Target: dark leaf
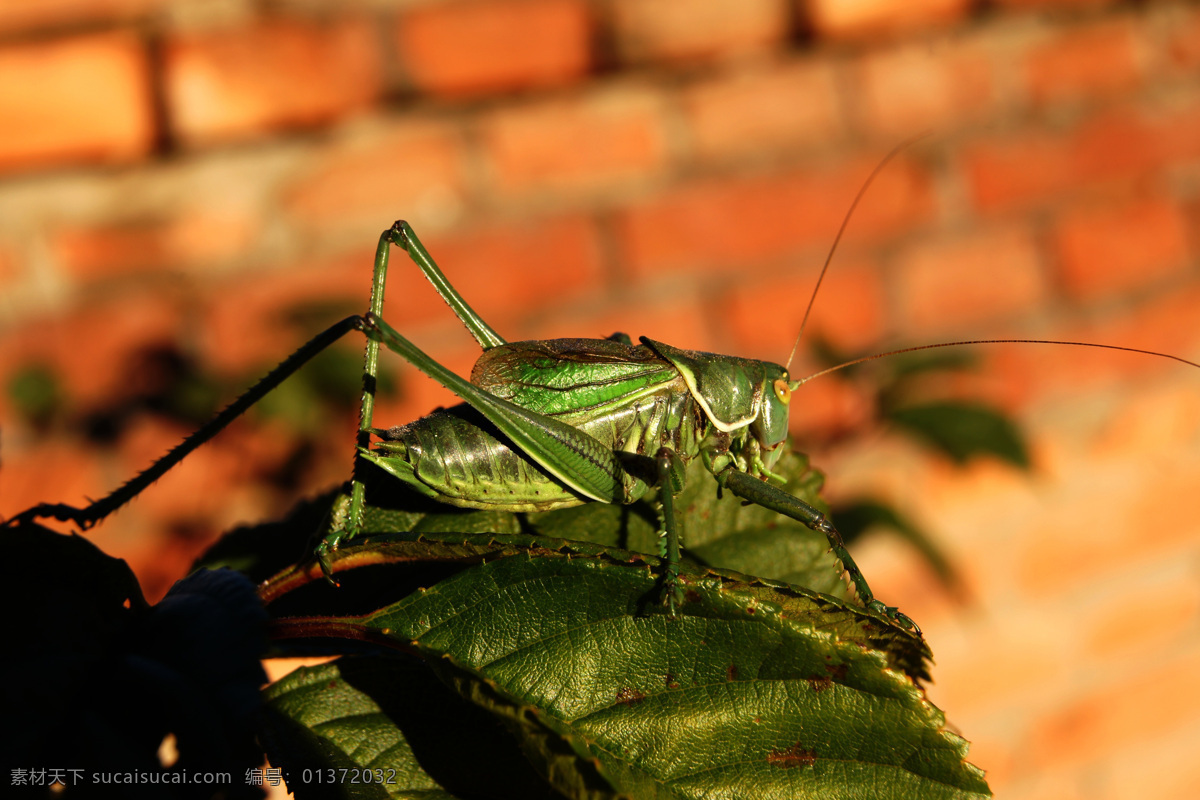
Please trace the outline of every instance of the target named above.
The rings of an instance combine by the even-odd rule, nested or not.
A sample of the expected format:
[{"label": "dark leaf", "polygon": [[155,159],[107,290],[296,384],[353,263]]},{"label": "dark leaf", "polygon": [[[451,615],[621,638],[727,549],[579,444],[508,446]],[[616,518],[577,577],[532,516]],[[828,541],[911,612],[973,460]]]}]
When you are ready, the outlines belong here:
[{"label": "dark leaf", "polygon": [[[266,616],[250,582],[232,571],[198,573],[178,583],[157,606],[147,606],[128,567],[80,537],[60,535],[31,524],[4,531],[7,557],[21,567],[6,583],[9,609],[22,609],[11,632],[21,648],[4,660],[5,758],[11,767],[71,767],[89,776],[94,772],[139,772],[155,777],[155,782],[125,783],[122,796],[163,798],[256,797],[259,791],[242,783],[245,770],[261,765],[262,755],[254,741],[253,724],[265,675],[260,665]],[[237,776],[231,784],[205,784],[172,779],[186,772],[221,771]],[[93,784],[90,778],[71,781],[72,797],[111,795],[112,785]],[[161,765],[157,751],[168,733],[176,738],[178,762]]]},{"label": "dark leaf", "polygon": [[834,521],[848,543],[856,540],[872,528],[885,528],[898,534],[916,548],[945,586],[955,594],[962,595],[963,585],[956,571],[938,545],[923,531],[889,504],[874,498],[860,497],[834,506],[831,513]]},{"label": "dark leaf", "polygon": [[979,404],[946,401],[937,402],[891,410],[886,414],[889,420],[931,445],[960,465],[975,455],[992,455],[1023,469],[1029,469],[1030,463],[1024,439],[1019,429],[1009,418],[990,408]]}]

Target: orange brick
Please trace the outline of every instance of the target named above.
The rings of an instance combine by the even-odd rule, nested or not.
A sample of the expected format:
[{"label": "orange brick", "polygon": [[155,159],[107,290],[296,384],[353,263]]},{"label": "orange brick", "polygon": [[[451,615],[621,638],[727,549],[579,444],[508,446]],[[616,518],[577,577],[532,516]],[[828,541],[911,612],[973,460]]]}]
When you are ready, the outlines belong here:
[{"label": "orange brick", "polygon": [[1115,4],[1116,0],[994,0],[998,5],[1015,10],[1040,9],[1072,9],[1094,7]]},{"label": "orange brick", "polygon": [[[579,216],[527,221],[521,224],[496,225],[423,240],[432,255],[451,279],[454,286],[485,320],[496,325],[599,290],[601,286],[601,245],[595,223],[586,217]],[[445,311],[430,289],[427,302],[441,314]],[[418,272],[415,266],[401,262],[400,268]]]},{"label": "orange brick", "polygon": [[[1121,386],[1135,385],[1149,377],[1159,375],[1179,365],[1166,359],[1087,347],[1060,347],[1027,345],[988,349],[987,375],[998,381],[1014,402],[1027,404]],[[1130,312],[1094,319],[1086,324],[1061,324],[1037,332],[1036,337],[1068,341],[1104,343],[1190,357],[1200,352],[1200,329],[1191,322],[1200,317],[1200,290],[1172,288],[1154,301],[1142,303]],[[1055,560],[1039,558],[1031,562],[1033,571],[1040,571],[1043,563],[1048,571]],[[1045,587],[1053,586],[1053,574],[1046,578]],[[1131,529],[1140,530],[1140,524]]]},{"label": "orange brick", "polygon": [[1144,174],[1171,159],[1165,148],[1170,136],[1158,122],[1133,115],[1129,116],[1114,113],[1097,117],[1078,127],[1066,143],[1069,149],[1067,155],[1074,181],[1080,184],[1097,183]]},{"label": "orange brick", "polygon": [[765,67],[756,67],[695,84],[684,91],[683,100],[695,154],[699,159],[716,160],[766,153],[826,142],[842,135],[844,131],[833,68],[829,63],[817,61],[796,61]]},{"label": "orange brick", "polygon": [[196,145],[255,136],[276,129],[317,125],[370,107],[381,91],[381,60],[373,30],[365,20],[349,19],[323,23],[277,18],[240,29],[224,29],[169,38],[165,51],[165,87],[169,117],[175,134],[187,144]]},{"label": "orange brick", "polygon": [[612,7],[617,49],[623,59],[629,62],[669,62],[734,56],[765,49],[782,41],[788,34],[787,0],[709,0],[701,4],[684,0],[616,0]]},{"label": "orange brick", "polygon": [[1200,589],[1190,575],[1156,573],[1151,581],[1126,581],[1104,604],[1089,612],[1085,637],[1087,655],[1092,658],[1107,658],[1126,652],[1142,652],[1167,646],[1187,635],[1200,615]]},{"label": "orange brick", "polygon": [[1167,53],[1172,66],[1181,71],[1193,70],[1200,67],[1200,11],[1197,11],[1175,22],[1168,37]]},{"label": "orange brick", "polygon": [[969,0],[912,0],[902,3],[886,0],[798,0],[801,13],[805,14],[817,34],[824,38],[839,40],[860,40],[906,32],[949,26],[965,18],[971,7]]},{"label": "orange brick", "polygon": [[1158,168],[1200,158],[1200,103],[1193,99],[1190,105],[1180,105],[1167,112],[1148,114],[1114,112],[1098,116],[1078,128],[1072,136],[1071,147],[1079,180],[1090,182],[1113,181],[1140,175]]},{"label": "orange brick", "polygon": [[129,33],[83,36],[0,48],[0,152],[0,170],[46,166],[61,163],[131,161],[150,151],[155,136],[147,58],[142,41]]},{"label": "orange brick", "polygon": [[1172,164],[1178,162],[1186,163],[1200,158],[1200,102],[1193,99],[1190,105],[1184,106],[1176,112],[1163,115],[1153,120],[1152,131],[1157,140],[1160,149],[1159,156],[1163,164]]},{"label": "orange brick", "polygon": [[[784,362],[797,335],[822,265],[815,261],[808,268],[790,275],[761,278],[746,276],[720,298],[723,315],[738,347],[739,354]],[[819,336],[844,351],[861,351],[880,340],[884,332],[886,309],[882,282],[877,265],[863,261],[850,261],[835,257],[816,297],[801,347]]]},{"label": "orange brick", "polygon": [[22,274],[18,260],[12,248],[6,245],[0,244],[0,286],[9,285],[18,281]]},{"label": "orange brick", "polygon": [[459,214],[467,201],[464,143],[457,127],[436,121],[404,120],[388,129],[338,144],[313,159],[308,174],[300,175],[284,195],[284,208],[307,230],[321,233],[350,232],[370,239],[398,218],[407,218],[419,227],[432,223],[444,225]]},{"label": "orange brick", "polygon": [[100,497],[107,491],[100,471],[93,460],[80,457],[80,442],[72,440],[44,440],[39,442],[36,450],[16,455],[6,454],[3,477],[3,490],[0,494],[0,518],[6,519],[36,504],[46,502],[61,502],[78,505],[87,497]]},{"label": "orange brick", "polygon": [[951,663],[941,666],[936,675],[936,700],[942,707],[959,713],[975,714],[1016,705],[1039,685],[1054,684],[1065,679],[1069,669],[1070,642],[1061,630],[1055,630],[1050,623],[1051,614],[1036,614],[1019,607],[1005,610],[1008,620],[973,620],[975,640],[966,646],[950,636],[955,651]]},{"label": "orange brick", "polygon": [[1037,104],[1050,104],[1113,94],[1136,85],[1141,77],[1133,29],[1128,20],[1091,26],[1083,29],[1068,29],[1032,50],[1025,58],[1024,75],[1030,97]]},{"label": "orange brick", "polygon": [[[213,286],[206,303],[201,347],[206,362],[225,374],[247,373],[281,361],[305,340],[351,313],[360,313],[368,307],[374,251],[373,243],[364,243],[364,247],[332,258],[288,265],[270,272],[235,278]],[[289,311],[306,307],[328,308],[326,319],[307,321],[303,327],[288,324]],[[400,271],[400,278],[410,277]]]},{"label": "orange brick", "polygon": [[948,53],[933,53],[925,46],[908,45],[895,49],[871,52],[859,61],[857,75],[861,91],[857,100],[865,127],[874,132],[889,137],[909,136],[927,130],[942,130],[986,115],[996,102],[990,66],[983,53],[960,47]]},{"label": "orange brick", "polygon": [[[617,220],[624,261],[638,276],[700,270],[735,270],[817,246],[823,251],[831,244],[851,201],[877,162],[861,160],[833,167],[748,177],[706,180],[687,184],[620,211]],[[876,240],[932,218],[935,204],[929,174],[912,162],[901,159],[881,172],[855,213],[847,232],[847,244]]]},{"label": "orange brick", "polygon": [[563,307],[547,308],[546,318],[537,320],[537,324],[526,329],[525,336],[532,338],[606,337],[617,331],[630,335],[635,343],[641,335],[681,347],[719,353],[729,350],[728,342],[720,340],[713,326],[706,319],[706,309],[694,287],[670,286],[658,292],[643,290],[627,293],[615,300],[579,307]]},{"label": "orange brick", "polygon": [[45,364],[60,377],[68,397],[78,407],[86,407],[101,401],[120,389],[126,379],[124,373],[130,358],[140,350],[175,341],[181,316],[179,300],[146,290],[107,297],[89,297],[86,305],[57,318],[31,321],[0,340],[0,375],[5,380],[17,369],[30,364]]},{"label": "orange brick", "polygon": [[176,270],[192,265],[209,265],[229,260],[245,253],[253,243],[258,232],[256,221],[232,215],[196,214],[171,219],[62,230],[55,235],[50,248],[63,269],[74,277],[86,281],[133,273]]},{"label": "orange brick", "polygon": [[[425,236],[421,239],[456,289],[488,323],[504,329],[505,324],[555,303],[595,291],[600,283],[600,246],[593,222],[581,216],[533,221],[518,225],[494,225],[448,236]],[[205,352],[215,367],[227,373],[245,372],[278,362],[308,338],[347,315],[367,310],[375,242],[364,242],[365,246],[334,256],[226,282],[214,292],[207,313]],[[392,247],[383,315],[406,335],[432,324],[440,331],[454,330],[459,323],[401,248]],[[300,327],[287,323],[293,310],[308,307],[326,308],[323,318]],[[361,336],[348,336],[354,347],[361,346]],[[464,343],[472,341],[464,329],[459,328]],[[432,347],[417,336],[417,346]]]},{"label": "orange brick", "polygon": [[[1113,767],[1106,780],[1106,795],[1113,798],[1132,798],[1142,796],[1152,796],[1158,800],[1193,800],[1196,786],[1200,785],[1200,762],[1191,757],[1200,741],[1200,727],[1194,724],[1177,733],[1149,737],[1134,744],[1136,751],[1120,750],[1120,756],[1109,761]],[[1083,786],[1092,786],[1090,778],[1096,771],[1090,766],[1083,769],[1079,783]],[[1133,758],[1124,758],[1129,753]]]},{"label": "orange brick", "polygon": [[[446,388],[409,365],[403,365],[397,355],[385,351],[381,356],[381,364],[387,364],[397,376],[395,392],[377,396],[374,421],[378,427],[387,427],[407,423],[427,415],[437,408],[451,406],[463,401]],[[449,343],[444,336],[427,341],[418,336],[418,346],[442,365],[461,376],[468,377],[481,352],[477,344],[464,333],[464,338]]]},{"label": "orange brick", "polygon": [[902,326],[919,337],[954,330],[969,330],[974,325],[1033,310],[1046,302],[1047,287],[1037,248],[1029,233],[1019,228],[980,232],[949,240],[938,240],[910,247],[900,255],[897,265],[897,301]]},{"label": "orange brick", "polygon": [[1098,207],[1089,207],[1063,213],[1055,227],[1054,240],[1061,278],[1067,291],[1074,297],[1083,300],[1119,295],[1132,288],[1152,283],[1171,275],[1178,275],[1187,269],[1189,256],[1186,223],[1183,212],[1177,204],[1165,198],[1149,198]]},{"label": "orange brick", "polygon": [[[1198,535],[1193,497],[1200,488],[1200,467],[1140,449],[1132,458],[1083,464],[1081,457],[1070,463],[1071,481],[1056,494],[1056,502],[1022,534],[1017,578],[1025,596],[1047,598],[1077,591],[1082,587],[1120,581],[1130,570],[1145,569],[1176,559],[1181,551],[1193,549]],[[1058,370],[1079,389],[1096,379],[1077,358],[1058,360]],[[1076,348],[1081,354],[1088,349]]]},{"label": "orange brick", "polygon": [[1071,190],[1134,178],[1163,166],[1192,160],[1200,156],[1200,107],[1194,103],[1174,111],[1150,115],[1127,110],[1094,116],[1064,132],[1040,130],[968,145],[962,158],[970,195],[977,209],[990,212],[1046,203]]},{"label": "orange brick", "polygon": [[798,448],[808,442],[827,442],[859,432],[875,418],[876,412],[873,395],[861,385],[839,380],[835,377],[825,376],[804,385],[795,393],[789,420],[789,434],[796,438]]},{"label": "orange brick", "polygon": [[1030,734],[1028,754],[1038,766],[1098,758],[1117,758],[1133,743],[1159,735],[1167,735],[1200,715],[1200,685],[1193,679],[1200,670],[1200,658],[1194,653],[1175,654],[1167,652],[1138,669],[1124,681],[1107,685],[1045,715]]},{"label": "orange brick", "polygon": [[398,16],[395,31],[397,47],[408,74],[417,90],[447,96],[460,96],[564,84],[584,75],[590,67],[590,9],[584,0],[473,0],[465,2],[419,6]]},{"label": "orange brick", "polygon": [[1070,152],[1070,143],[1049,133],[1039,131],[1000,138],[967,146],[962,156],[963,168],[974,207],[983,212],[994,212],[1046,200],[1077,184],[1077,171]]},{"label": "orange brick", "polygon": [[1112,412],[1104,434],[1095,441],[1090,454],[1104,458],[1112,457],[1125,458],[1130,452],[1138,450],[1147,451],[1168,450],[1174,445],[1200,436],[1200,404],[1194,403],[1194,395],[1187,385],[1185,381],[1163,387],[1141,386],[1137,395],[1122,401],[1120,406]]},{"label": "orange brick", "polygon": [[547,191],[592,191],[610,188],[662,171],[667,155],[663,100],[656,94],[642,89],[621,88],[574,99],[549,101],[502,109],[484,117],[481,127],[484,155],[494,190],[501,196],[524,195]]},{"label": "orange brick", "polygon": [[61,27],[69,27],[98,22],[126,21],[138,18],[160,9],[164,4],[163,0],[43,0],[39,2],[11,2],[0,5],[0,31],[23,31]]}]

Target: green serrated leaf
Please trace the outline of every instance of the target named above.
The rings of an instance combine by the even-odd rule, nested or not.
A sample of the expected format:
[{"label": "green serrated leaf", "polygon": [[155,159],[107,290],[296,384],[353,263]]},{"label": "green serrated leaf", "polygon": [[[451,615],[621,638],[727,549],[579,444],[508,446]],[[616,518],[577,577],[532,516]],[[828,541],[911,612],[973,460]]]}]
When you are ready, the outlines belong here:
[{"label": "green serrated leaf", "polygon": [[1029,469],[1030,463],[1027,448],[1019,428],[1007,417],[993,409],[979,404],[954,401],[944,401],[890,410],[886,413],[889,420],[930,444],[959,464],[964,463],[972,456],[980,454],[993,455],[1023,469]]},{"label": "green serrated leaf", "polygon": [[[612,549],[527,537],[497,537],[490,545],[475,537],[416,537],[411,534],[338,553],[339,561],[378,565],[389,558],[412,566],[415,557],[451,557],[463,562],[472,551],[485,559],[365,616],[281,621],[282,629],[311,636],[346,636],[392,642],[396,647],[459,671],[508,709],[528,709],[557,746],[581,747],[602,776],[631,798],[690,797],[770,798],[805,797],[961,798],[989,796],[980,771],[963,762],[967,743],[943,729],[943,718],[898,666],[921,664],[927,653],[920,638],[866,611],[813,592],[709,570],[684,568],[686,599],[678,619],[667,616],[660,603],[658,560]],[[545,747],[516,726],[527,751]],[[560,790],[582,798],[570,784],[547,774]]]}]

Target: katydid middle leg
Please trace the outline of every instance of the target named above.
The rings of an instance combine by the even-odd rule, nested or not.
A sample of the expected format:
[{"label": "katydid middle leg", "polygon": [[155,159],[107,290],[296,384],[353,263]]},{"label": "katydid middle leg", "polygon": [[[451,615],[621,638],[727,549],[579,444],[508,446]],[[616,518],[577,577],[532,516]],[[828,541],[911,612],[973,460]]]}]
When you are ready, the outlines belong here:
[{"label": "katydid middle leg", "polygon": [[665,601],[673,618],[676,614],[677,606],[683,599],[682,587],[679,586],[680,540],[677,522],[674,511],[674,495],[682,491],[685,473],[685,466],[677,454],[671,449],[664,447],[657,452],[655,459],[658,479],[660,508],[663,516],[663,535],[665,539],[663,550],[660,554],[666,557],[666,565],[662,588]]},{"label": "katydid middle leg", "polygon": [[827,517],[815,508],[796,497],[752,476],[728,467],[716,476],[719,484],[745,500],[797,520],[809,528],[825,535],[836,558],[840,560],[860,599],[866,607],[919,633],[921,629],[906,615],[876,599],[865,578],[847,549],[841,535]]}]

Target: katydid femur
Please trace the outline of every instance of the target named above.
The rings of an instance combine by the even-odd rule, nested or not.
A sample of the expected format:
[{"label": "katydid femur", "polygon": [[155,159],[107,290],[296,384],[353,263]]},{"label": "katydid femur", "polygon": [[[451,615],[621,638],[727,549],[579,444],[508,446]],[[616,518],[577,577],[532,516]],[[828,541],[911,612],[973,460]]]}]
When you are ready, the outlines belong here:
[{"label": "katydid femur", "polygon": [[[679,580],[680,545],[671,498],[683,488],[685,462],[698,455],[721,487],[739,497],[792,518],[825,535],[863,604],[882,617],[917,631],[916,625],[905,615],[877,600],[832,523],[818,510],[768,482],[788,433],[788,408],[792,392],[799,384],[778,364],[685,350],[643,337],[639,346],[620,333],[606,339],[571,339],[508,343],[474,312],[442,274],[408,224],[400,220],[381,234],[376,253],[369,313],[346,318],[309,341],[234,402],[154,464],[108,496],[84,508],[49,503],[27,510],[13,521],[50,517],[88,528],[122,506],[328,346],[353,329],[368,335],[357,454],[426,496],[455,506],[520,512],[548,510],[593,502],[629,505],[657,486],[662,507],[666,563],[662,580],[664,600],[674,615],[684,596]],[[391,244],[403,247],[484,350],[469,381],[451,372],[395,331],[381,316]],[[387,431],[372,429],[376,371],[381,343],[467,402]],[[349,508],[316,549],[323,569],[330,575],[328,554],[360,533],[365,507],[365,487],[356,475],[351,485]]]}]

